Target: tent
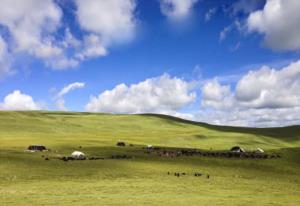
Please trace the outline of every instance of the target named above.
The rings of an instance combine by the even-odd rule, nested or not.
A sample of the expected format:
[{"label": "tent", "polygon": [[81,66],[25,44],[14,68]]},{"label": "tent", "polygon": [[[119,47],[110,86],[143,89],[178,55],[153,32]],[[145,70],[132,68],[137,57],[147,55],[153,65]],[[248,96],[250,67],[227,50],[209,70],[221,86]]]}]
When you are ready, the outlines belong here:
[{"label": "tent", "polygon": [[241,153],[246,151],[242,148],[238,146],[233,146],[235,147],[232,147],[230,151],[232,152]]},{"label": "tent", "polygon": [[75,151],[70,155],[75,159],[81,160],[85,159],[85,154],[83,152],[79,151]]},{"label": "tent", "polygon": [[29,151],[33,151],[31,152],[38,151],[42,151],[47,150],[45,146],[39,145],[31,145],[26,149]]},{"label": "tent", "polygon": [[147,149],[153,149],[153,146],[151,145],[147,145]]},{"label": "tent", "polygon": [[258,153],[264,153],[264,150],[260,149],[262,148],[257,148],[255,152]]}]

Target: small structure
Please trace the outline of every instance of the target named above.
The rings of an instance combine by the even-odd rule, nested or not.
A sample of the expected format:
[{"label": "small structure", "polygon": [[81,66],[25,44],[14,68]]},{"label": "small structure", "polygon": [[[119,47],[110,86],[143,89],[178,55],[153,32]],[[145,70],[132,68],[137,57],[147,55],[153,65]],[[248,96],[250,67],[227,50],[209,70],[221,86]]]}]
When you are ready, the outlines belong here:
[{"label": "small structure", "polygon": [[147,147],[145,148],[149,149],[153,149],[153,146],[151,145],[147,145]]},{"label": "small structure", "polygon": [[243,153],[246,151],[244,149],[238,146],[233,146],[235,147],[232,147],[230,151],[232,152],[239,153]]},{"label": "small structure", "polygon": [[35,152],[38,151],[44,151],[48,149],[44,146],[42,145],[30,145],[27,149],[27,151]]},{"label": "small structure", "polygon": [[80,160],[84,160],[85,158],[85,154],[83,152],[79,151],[75,151],[70,155],[75,159]]},{"label": "small structure", "polygon": [[118,141],[116,145],[117,146],[125,146],[125,142]]},{"label": "small structure", "polygon": [[258,153],[264,153],[264,150],[260,149],[262,148],[257,148],[255,152]]}]

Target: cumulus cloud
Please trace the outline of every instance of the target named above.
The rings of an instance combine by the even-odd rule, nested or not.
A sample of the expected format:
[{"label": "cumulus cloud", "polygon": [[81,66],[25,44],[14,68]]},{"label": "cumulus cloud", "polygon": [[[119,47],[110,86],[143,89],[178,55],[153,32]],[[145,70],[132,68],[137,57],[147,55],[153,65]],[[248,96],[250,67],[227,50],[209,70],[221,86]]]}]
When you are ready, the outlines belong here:
[{"label": "cumulus cloud", "polygon": [[176,20],[182,19],[188,16],[190,13],[193,7],[198,1],[199,0],[160,0],[160,4],[161,12],[169,18]]},{"label": "cumulus cloud", "polygon": [[[63,10],[55,0],[24,0],[20,1],[16,0],[2,0],[0,3],[0,27],[3,28],[0,32],[0,75],[10,72],[11,60],[2,60],[7,58],[3,58],[4,53],[8,56],[16,56],[20,53],[34,57],[43,61],[47,67],[54,69],[67,69],[76,67],[83,61],[92,58],[106,56],[108,53],[108,48],[114,44],[128,41],[134,37],[137,21],[134,14],[136,6],[135,0],[109,0],[111,1],[79,0],[75,0],[76,10],[76,19],[80,28],[76,28],[83,34],[76,38],[71,31],[67,22],[62,22],[63,18]],[[7,37],[5,42],[1,35]]]},{"label": "cumulus cloud", "polygon": [[55,99],[56,99],[56,105],[59,110],[67,111],[66,110],[68,109],[65,107],[65,103],[64,96],[70,92],[77,89],[83,88],[85,87],[85,83],[81,82],[76,82],[72,83],[66,86],[59,91]]},{"label": "cumulus cloud", "polygon": [[232,104],[232,96],[231,92],[230,87],[229,85],[221,85],[218,81],[217,79],[212,79],[214,80],[208,81],[203,85],[202,92],[202,101],[201,103],[203,107],[223,108],[227,108],[231,106]]},{"label": "cumulus cloud", "polygon": [[96,57],[103,56],[107,55],[107,49],[103,46],[99,37],[99,36],[92,34],[85,36],[83,42],[83,46],[81,50],[81,51],[76,54],[76,57],[81,60],[84,60],[88,58],[92,58]]},{"label": "cumulus cloud", "polygon": [[96,35],[98,35],[101,42],[106,45],[117,42],[122,42],[130,40],[133,37],[136,26],[136,21],[134,13],[136,6],[135,0],[112,0],[106,1],[84,0],[76,0],[77,10],[77,18],[80,25],[83,29]]},{"label": "cumulus cloud", "polygon": [[117,85],[114,89],[105,91],[97,96],[99,97],[91,97],[90,102],[86,106],[86,111],[98,112],[121,113],[154,113],[175,114],[177,110],[190,103],[195,99],[196,94],[190,90],[192,89],[192,84],[176,77],[172,78],[169,75],[165,74],[159,77],[148,79],[142,82],[128,86],[124,84]]},{"label": "cumulus cloud", "polygon": [[0,22],[3,26],[7,27],[13,39],[15,44],[13,48],[17,51],[25,51],[29,53],[38,57],[45,58],[62,54],[61,53],[61,49],[55,46],[51,38],[51,33],[53,33],[57,28],[59,26],[62,13],[59,7],[51,0],[43,0],[45,1],[35,0],[18,1],[12,0],[2,0],[0,4]]},{"label": "cumulus cloud", "polygon": [[2,0],[0,3],[0,25],[7,29],[8,31],[10,41],[7,45],[11,51],[11,55],[18,53],[24,53],[43,60],[48,67],[59,69],[74,67],[78,65],[78,61],[67,56],[64,49],[60,44],[62,42],[55,37],[57,31],[61,26],[62,12],[59,6],[53,0],[46,0],[42,1],[38,0],[25,0],[21,1],[13,0]]},{"label": "cumulus cloud", "polygon": [[236,99],[240,101],[240,103],[249,107],[262,108],[276,108],[293,107],[299,105],[300,107],[300,61],[292,63],[286,67],[278,71],[274,69],[267,67],[263,67],[259,70],[255,71],[251,71],[240,80],[237,85],[236,90]]},{"label": "cumulus cloud", "polygon": [[11,93],[7,95],[4,99],[3,103],[0,103],[0,109],[3,110],[38,110],[42,109],[41,105],[33,100],[33,98],[29,95],[21,93],[19,90],[16,90]]},{"label": "cumulus cloud", "polygon": [[300,5],[300,0],[267,0],[267,1],[263,9],[261,10],[250,13],[250,14],[247,20],[247,25],[250,32],[257,32],[263,34],[265,43],[267,46],[275,50],[280,50],[284,51],[293,50],[300,50],[300,35],[299,37],[300,29],[300,11],[299,13]]},{"label": "cumulus cloud", "polygon": [[201,120],[206,116],[211,123],[224,124],[254,126],[274,126],[291,124],[296,122],[300,123],[299,118],[295,116],[300,114],[300,59],[299,61],[291,63],[289,65],[278,70],[265,66],[264,66],[257,70],[250,71],[241,78],[237,83],[235,89],[232,91],[228,85],[223,85],[216,79],[208,81],[203,85],[201,105],[203,110],[199,114],[198,118]]}]

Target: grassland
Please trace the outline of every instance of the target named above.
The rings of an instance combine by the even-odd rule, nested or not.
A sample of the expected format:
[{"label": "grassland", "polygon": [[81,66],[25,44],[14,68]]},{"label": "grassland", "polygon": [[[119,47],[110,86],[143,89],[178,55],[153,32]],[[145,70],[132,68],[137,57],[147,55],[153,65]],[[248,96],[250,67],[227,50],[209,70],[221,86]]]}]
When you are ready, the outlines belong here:
[{"label": "grassland", "polygon": [[[222,127],[187,121],[162,115],[121,115],[78,113],[46,112],[0,112],[0,205],[100,205],[251,205],[300,205],[300,126],[262,129],[250,128]],[[207,150],[227,150],[236,144],[250,150],[260,147],[266,151],[281,154],[282,158],[276,159],[237,159],[202,157],[195,157],[161,158],[154,155],[145,154],[142,147],[148,144],[167,147],[197,148]],[[75,150],[80,150],[90,156],[108,157],[117,154],[125,154],[135,157],[131,159],[110,159],[91,161],[71,161],[67,162],[51,159],[47,162],[40,155],[68,155]],[[23,152],[29,144],[41,144],[51,148],[53,152],[33,153]],[[135,145],[132,147],[115,147],[115,143],[119,140]],[[194,177],[193,172],[200,172],[211,175],[209,179],[202,177]],[[189,175],[181,177],[166,174],[169,172],[185,172]]]}]

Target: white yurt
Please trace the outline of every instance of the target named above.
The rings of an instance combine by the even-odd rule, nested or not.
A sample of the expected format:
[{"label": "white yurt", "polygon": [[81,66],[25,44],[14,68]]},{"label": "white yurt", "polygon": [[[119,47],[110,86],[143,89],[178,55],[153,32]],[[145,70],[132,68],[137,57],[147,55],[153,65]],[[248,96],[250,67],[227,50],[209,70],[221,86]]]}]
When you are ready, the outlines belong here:
[{"label": "white yurt", "polygon": [[230,151],[236,153],[243,153],[246,151],[244,149],[238,146],[233,146],[235,147],[232,147]]},{"label": "white yurt", "polygon": [[147,149],[152,149],[154,147],[151,145],[147,145]]},{"label": "white yurt", "polygon": [[70,155],[75,159],[81,159],[79,160],[85,159],[85,154],[83,152],[79,151],[75,151]]},{"label": "white yurt", "polygon": [[256,151],[256,153],[264,153],[264,150],[260,148],[257,148]]}]

